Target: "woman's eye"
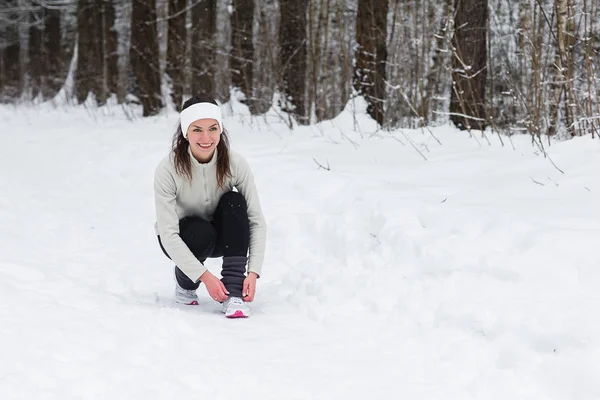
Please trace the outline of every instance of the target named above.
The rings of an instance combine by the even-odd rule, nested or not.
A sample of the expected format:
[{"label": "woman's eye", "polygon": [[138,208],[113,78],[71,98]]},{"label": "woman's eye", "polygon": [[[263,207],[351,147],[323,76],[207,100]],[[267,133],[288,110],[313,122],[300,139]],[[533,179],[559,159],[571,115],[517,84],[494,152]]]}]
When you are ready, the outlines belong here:
[{"label": "woman's eye", "polygon": [[215,131],[218,129],[216,127],[212,127],[211,130],[211,131]]}]

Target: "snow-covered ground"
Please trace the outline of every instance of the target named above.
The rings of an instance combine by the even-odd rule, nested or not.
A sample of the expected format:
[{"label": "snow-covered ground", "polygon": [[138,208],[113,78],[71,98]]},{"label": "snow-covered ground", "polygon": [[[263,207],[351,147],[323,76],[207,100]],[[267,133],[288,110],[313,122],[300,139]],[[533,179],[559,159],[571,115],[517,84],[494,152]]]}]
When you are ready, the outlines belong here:
[{"label": "snow-covered ground", "polygon": [[[342,114],[333,121],[290,131],[275,113],[252,120],[237,108],[225,121],[235,149],[245,155],[253,167],[268,225],[267,253],[250,319],[226,320],[202,287],[200,307],[173,306],[172,264],[161,252],[154,234],[153,174],[156,164],[168,151],[176,114],[129,121],[118,107],[101,111],[3,106],[0,115],[0,399],[14,399],[346,399],[554,399],[600,399],[600,140],[585,137],[546,146],[547,159],[528,137],[499,138],[492,134],[471,136],[448,127],[422,131],[374,132],[374,124],[362,115]],[[218,274],[219,260],[208,260],[209,269]]]}]

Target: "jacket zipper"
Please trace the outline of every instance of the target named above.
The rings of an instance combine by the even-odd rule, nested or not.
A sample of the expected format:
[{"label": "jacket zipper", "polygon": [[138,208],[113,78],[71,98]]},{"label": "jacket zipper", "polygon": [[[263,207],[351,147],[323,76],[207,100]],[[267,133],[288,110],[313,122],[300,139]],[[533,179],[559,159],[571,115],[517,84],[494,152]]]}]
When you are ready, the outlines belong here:
[{"label": "jacket zipper", "polygon": [[205,202],[209,202],[208,188],[207,181],[206,170],[203,166],[202,171],[203,169],[204,182],[205,198]]}]

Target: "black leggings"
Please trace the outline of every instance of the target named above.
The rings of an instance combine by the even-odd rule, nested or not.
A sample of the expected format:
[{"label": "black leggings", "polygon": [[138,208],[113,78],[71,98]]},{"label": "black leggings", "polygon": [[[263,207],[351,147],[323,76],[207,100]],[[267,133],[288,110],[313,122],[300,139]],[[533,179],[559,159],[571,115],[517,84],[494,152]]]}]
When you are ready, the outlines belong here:
[{"label": "black leggings", "polygon": [[[207,258],[214,258],[223,257],[222,276],[222,282],[232,296],[242,297],[243,282],[245,278],[246,267],[249,244],[249,224],[246,199],[239,193],[231,191],[226,193],[222,196],[210,222],[194,216],[182,218],[179,223],[180,237],[200,262],[204,263]],[[175,271],[176,278],[180,286],[184,289],[193,290],[199,288],[199,283],[195,283],[176,266]],[[165,255],[170,258],[163,245],[158,235],[159,244]]]}]

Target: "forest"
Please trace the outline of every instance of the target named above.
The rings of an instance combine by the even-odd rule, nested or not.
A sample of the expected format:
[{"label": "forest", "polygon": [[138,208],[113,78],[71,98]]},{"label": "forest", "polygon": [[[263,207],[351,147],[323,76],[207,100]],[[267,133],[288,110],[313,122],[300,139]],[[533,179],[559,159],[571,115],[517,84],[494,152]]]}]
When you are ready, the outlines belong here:
[{"label": "forest", "polygon": [[353,97],[362,96],[367,104],[367,111],[382,129],[421,128],[450,122],[460,129],[491,130],[507,134],[547,135],[562,138],[585,135],[597,136],[600,125],[600,0],[163,0],[3,0],[0,7],[0,103],[18,104],[51,101],[60,95],[77,105],[89,101],[100,107],[112,99],[119,104],[141,104],[144,117],[156,115],[169,105],[178,110],[189,95],[205,92],[225,104],[233,95],[247,105],[251,113],[257,116],[276,106],[296,124],[307,125],[336,117]]}]

